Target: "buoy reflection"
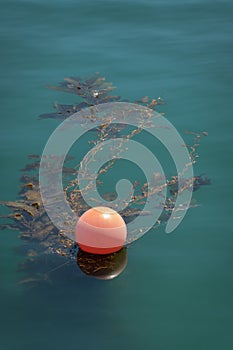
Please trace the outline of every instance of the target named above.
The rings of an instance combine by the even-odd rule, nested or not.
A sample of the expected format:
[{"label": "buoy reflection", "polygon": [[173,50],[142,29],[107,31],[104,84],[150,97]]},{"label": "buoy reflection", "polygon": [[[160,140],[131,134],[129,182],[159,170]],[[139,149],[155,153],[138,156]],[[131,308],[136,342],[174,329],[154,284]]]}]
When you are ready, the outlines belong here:
[{"label": "buoy reflection", "polygon": [[89,276],[96,277],[94,278],[105,280],[109,280],[114,278],[118,276],[122,273],[125,268],[127,264],[127,248],[123,247],[122,249],[116,252],[109,254],[102,255],[98,254],[87,253],[80,249],[77,254],[77,263],[82,272]]}]

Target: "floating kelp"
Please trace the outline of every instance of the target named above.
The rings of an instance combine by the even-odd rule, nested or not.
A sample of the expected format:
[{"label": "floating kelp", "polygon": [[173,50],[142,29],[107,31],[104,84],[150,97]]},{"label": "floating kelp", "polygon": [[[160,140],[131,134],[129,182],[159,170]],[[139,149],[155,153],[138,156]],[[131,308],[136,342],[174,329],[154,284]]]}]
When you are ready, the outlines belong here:
[{"label": "floating kelp", "polygon": [[[79,77],[75,77],[65,78],[63,82],[60,82],[58,86],[49,86],[49,88],[55,90],[74,94],[82,98],[84,101],[71,105],[54,103],[54,107],[57,111],[53,113],[42,114],[38,118],[45,119],[49,118],[63,120],[75,113],[86,107],[102,103],[115,102],[122,100],[120,96],[114,96],[108,94],[116,88],[110,82],[106,82],[104,77],[100,77],[100,76],[97,72],[94,76],[89,79],[83,79]],[[148,96],[146,96],[133,102],[155,110],[158,105],[164,104],[164,100],[160,97],[150,100]]]},{"label": "floating kelp", "polygon": [[110,102],[119,101],[121,97],[117,96],[108,95],[115,87],[112,86],[112,83],[105,82],[105,78],[102,77],[101,78],[97,72],[92,78],[88,79],[83,79],[79,77],[75,77],[65,78],[64,81],[59,84],[59,86],[51,86],[48,88],[55,90],[71,93],[77,95],[85,101],[74,105],[70,105],[62,104],[55,103],[54,106],[56,110],[56,113],[44,114],[39,117],[42,118],[47,118],[64,119],[83,108],[93,105]]},{"label": "floating kelp", "polygon": [[[25,277],[20,282],[25,285],[34,286],[43,283],[54,283],[58,277],[57,272],[63,267],[67,267],[67,273],[76,274],[77,264],[85,274],[99,278],[106,279],[115,277],[125,268],[127,261],[126,247],[119,252],[106,256],[99,256],[89,255],[79,250],[77,244],[56,228],[50,220],[43,206],[39,186],[38,171],[41,159],[39,155],[32,154],[28,156],[30,162],[21,170],[25,173],[20,178],[21,184],[18,201],[1,201],[0,204],[8,208],[10,213],[0,218],[4,221],[0,226],[1,229],[18,229],[20,238],[24,243],[17,249],[17,253],[23,255],[25,259],[18,268],[25,273]],[[73,93],[84,100],[73,105],[55,104],[56,113],[42,114],[40,118],[50,118],[63,120],[84,108],[103,103],[121,101],[120,97],[108,94],[115,88],[108,82],[97,74],[87,80],[76,77],[67,78],[56,87],[51,89]],[[66,177],[66,185],[63,191],[70,206],[79,216],[89,208],[82,196],[77,178],[72,176],[77,170],[79,166],[72,157],[67,155],[63,169],[63,173]],[[173,176],[164,183],[158,187],[161,174],[157,173],[153,177],[150,195],[160,195],[163,187],[167,188],[169,195],[163,208],[163,213],[154,226],[155,227],[167,222],[173,210],[179,189],[178,184],[178,176]],[[124,124],[109,125],[105,123],[94,130],[88,142],[89,149],[99,141],[105,140],[109,137],[114,138],[123,133],[125,139],[130,139],[141,132],[140,128],[129,128]],[[136,180],[133,186],[134,192],[128,207],[120,212],[127,224],[141,213],[141,209],[145,205],[148,195],[148,183]],[[192,132],[185,132],[193,138],[187,146],[190,152],[193,165],[196,161],[198,156],[196,149],[199,145],[202,136],[207,136],[207,132],[196,133]],[[134,102],[153,110],[159,105],[164,103],[161,98],[151,99],[145,97]],[[210,185],[210,179],[200,174],[192,179],[194,192],[204,185]],[[116,160],[112,159],[101,168],[99,175],[107,174],[114,165]],[[104,191],[103,198],[110,201],[115,198],[115,193]],[[180,191],[189,190],[190,184],[186,179],[182,184]],[[92,174],[85,173],[85,169],[81,169],[83,176],[87,181],[92,179]],[[51,174],[51,182],[49,186],[53,187],[53,174]],[[145,211],[143,215],[150,215],[150,211]],[[179,210],[187,210],[180,205]],[[97,206],[99,203],[93,201],[93,205]],[[54,165],[58,161],[54,156]],[[195,200],[190,205],[196,206]],[[53,198],[56,202],[56,192]],[[93,152],[93,161],[96,154]],[[55,165],[53,172],[57,171]],[[99,186],[102,181],[98,180]],[[149,119],[145,122],[150,123]]]}]

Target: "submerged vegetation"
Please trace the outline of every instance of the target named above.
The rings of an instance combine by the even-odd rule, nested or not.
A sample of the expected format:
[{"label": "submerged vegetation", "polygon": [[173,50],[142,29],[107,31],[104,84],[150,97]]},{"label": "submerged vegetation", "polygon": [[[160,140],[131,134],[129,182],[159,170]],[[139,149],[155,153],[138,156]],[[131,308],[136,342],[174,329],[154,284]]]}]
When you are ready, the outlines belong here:
[{"label": "submerged vegetation", "polygon": [[[17,248],[25,258],[19,268],[26,276],[19,282],[31,286],[46,282],[51,283],[56,279],[56,273],[60,268],[69,266],[69,271],[73,273],[77,270],[76,262],[85,274],[101,278],[112,278],[119,274],[127,263],[126,248],[119,252],[106,256],[95,257],[78,250],[78,245],[57,229],[50,220],[43,207],[39,187],[38,172],[40,164],[40,155],[28,155],[29,163],[22,170],[23,174],[20,180],[21,185],[19,193],[19,198],[15,201],[2,201],[0,204],[10,209],[8,214],[1,217],[1,229],[13,229],[19,231],[19,237],[24,243]],[[120,96],[116,96],[111,94],[114,87],[97,74],[90,78],[85,80],[75,77],[68,78],[58,85],[49,88],[74,94],[82,101],[71,105],[55,103],[55,112],[41,115],[41,119],[49,118],[63,120],[81,109],[102,103],[123,101]],[[72,157],[66,157],[66,162],[63,171],[66,185],[64,190],[67,200],[72,208],[79,216],[89,208],[82,197],[78,187],[77,180],[74,175],[78,166]],[[134,192],[131,203],[121,214],[127,223],[137,216],[147,199],[147,184],[140,181],[135,181],[133,186]],[[173,209],[178,190],[178,176],[173,176],[164,183],[169,193],[163,213],[156,223],[155,227],[167,222]],[[89,149],[99,140],[105,140],[108,136],[117,135],[121,132],[128,132],[128,130],[124,124],[112,125],[114,126],[105,125],[100,129],[94,130],[88,141]],[[186,133],[191,139],[190,143],[186,145],[190,152],[192,163],[196,162],[198,156],[197,151],[201,138],[207,136],[207,132],[196,133],[187,131]],[[133,102],[154,110],[165,102],[159,97],[151,100],[147,97]],[[193,177],[194,192],[201,187],[210,184],[209,178],[202,175]],[[101,168],[101,173],[105,174],[114,166],[114,160],[107,163],[105,167]],[[114,199],[114,193],[105,190],[103,197],[108,200]],[[132,138],[140,131],[131,129],[126,137]],[[188,184],[184,183],[183,190],[188,188]],[[156,184],[153,189],[158,192]],[[193,201],[192,206],[197,205]]]}]

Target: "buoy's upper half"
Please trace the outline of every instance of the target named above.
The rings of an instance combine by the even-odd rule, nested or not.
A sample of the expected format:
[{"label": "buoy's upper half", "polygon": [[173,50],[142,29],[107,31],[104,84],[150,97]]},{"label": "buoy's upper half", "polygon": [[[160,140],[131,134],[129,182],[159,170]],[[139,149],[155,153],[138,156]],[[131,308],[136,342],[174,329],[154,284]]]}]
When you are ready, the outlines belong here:
[{"label": "buoy's upper half", "polygon": [[108,254],[120,250],[123,246],[126,240],[127,232],[126,224],[121,216],[117,212],[110,208],[106,207],[95,207],[90,209],[82,215],[79,219],[77,223],[76,230],[76,240],[82,250],[92,253],[97,254]]}]

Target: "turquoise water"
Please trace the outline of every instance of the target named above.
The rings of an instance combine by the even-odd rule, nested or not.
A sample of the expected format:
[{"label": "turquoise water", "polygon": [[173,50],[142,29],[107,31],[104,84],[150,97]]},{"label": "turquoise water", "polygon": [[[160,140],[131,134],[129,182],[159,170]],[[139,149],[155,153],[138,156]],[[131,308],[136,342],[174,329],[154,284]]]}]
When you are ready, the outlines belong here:
[{"label": "turquoise water", "polygon": [[209,136],[203,139],[196,174],[205,173],[212,178],[212,186],[201,189],[195,196],[201,206],[190,211],[174,234],[166,236],[163,228],[144,236],[128,250],[128,267],[117,279],[108,282],[95,280],[80,274],[75,281],[71,281],[60,271],[61,281],[58,285],[26,292],[17,282],[20,276],[16,269],[21,258],[14,253],[14,247],[20,244],[16,231],[3,231],[0,235],[1,262],[0,266],[1,276],[1,327],[0,348],[4,350],[54,348],[59,349],[95,348],[108,349],[126,348],[141,349],[233,349],[232,321],[232,294],[233,290],[232,259],[232,155],[230,146],[232,142],[232,70],[233,38],[232,17],[233,5],[231,1],[184,1],[180,0],[150,1],[87,1],[1,0],[1,63],[0,67],[1,87],[1,178],[0,187],[1,199],[14,200],[18,191],[20,170],[26,162],[28,153],[41,153],[46,140],[57,125],[58,121],[38,120],[36,116],[53,110],[51,104],[55,101],[62,103],[75,101],[74,97],[43,88],[49,84],[55,84],[70,75],[88,76],[98,71],[118,88],[116,93],[132,100],[147,95],[151,97],[163,96],[167,103],[161,109],[180,132],[184,130],[208,131]]}]

